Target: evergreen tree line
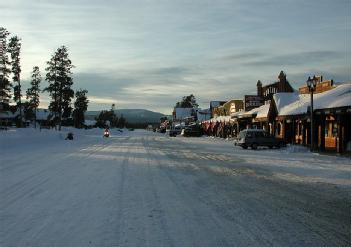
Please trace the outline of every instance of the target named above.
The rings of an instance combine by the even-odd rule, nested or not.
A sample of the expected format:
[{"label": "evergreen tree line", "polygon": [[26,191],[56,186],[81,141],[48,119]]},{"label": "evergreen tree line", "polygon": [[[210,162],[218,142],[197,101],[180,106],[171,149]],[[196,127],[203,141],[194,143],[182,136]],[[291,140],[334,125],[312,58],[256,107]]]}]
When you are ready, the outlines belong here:
[{"label": "evergreen tree line", "polygon": [[[37,109],[40,103],[40,92],[48,92],[51,99],[49,106],[49,110],[54,115],[50,117],[53,124],[61,130],[62,122],[72,117],[74,126],[80,128],[84,126],[84,114],[87,110],[89,101],[87,97],[88,90],[80,89],[75,92],[72,88],[73,84],[72,71],[71,71],[74,66],[69,58],[68,49],[64,46],[59,47],[47,63],[45,79],[48,83],[48,86],[42,90],[40,88],[42,78],[40,70],[38,66],[34,66],[31,76],[30,86],[26,92],[26,102],[22,103],[22,88],[20,76],[21,72],[20,53],[21,55],[21,40],[17,35],[9,38],[10,32],[0,26],[0,111],[5,112],[9,110],[11,97],[16,104],[16,110],[19,110],[19,115],[17,123],[17,127],[23,127],[23,119],[32,120],[36,124],[36,115]],[[72,108],[72,100],[75,96],[74,108]],[[13,97],[11,92],[13,88]]]},{"label": "evergreen tree line", "polygon": [[115,104],[112,104],[111,109],[109,110],[105,110],[101,111],[97,117],[95,118],[96,122],[96,127],[103,128],[110,127],[114,128],[115,127],[119,128],[123,128],[127,126],[127,124],[126,120],[123,116],[123,113],[118,119],[118,117],[115,112]]}]

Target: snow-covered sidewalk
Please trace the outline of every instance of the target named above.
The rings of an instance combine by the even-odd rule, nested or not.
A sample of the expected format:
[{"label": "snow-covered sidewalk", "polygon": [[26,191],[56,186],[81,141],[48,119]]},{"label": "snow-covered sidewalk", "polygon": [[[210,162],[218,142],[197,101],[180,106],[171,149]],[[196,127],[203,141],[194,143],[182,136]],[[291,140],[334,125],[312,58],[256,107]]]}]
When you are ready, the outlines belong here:
[{"label": "snow-covered sidewalk", "polygon": [[200,138],[183,138],[178,140],[188,143],[197,147],[205,152],[221,153],[228,156],[233,156],[241,159],[245,162],[247,167],[252,167],[269,172],[274,176],[292,181],[317,182],[322,182],[342,186],[351,187],[351,158],[330,154],[311,153],[307,147],[296,145],[292,145],[288,144],[286,148],[276,149],[260,148],[257,150],[245,150],[237,146],[233,146],[233,142],[229,140],[225,140],[218,138],[206,137]]}]

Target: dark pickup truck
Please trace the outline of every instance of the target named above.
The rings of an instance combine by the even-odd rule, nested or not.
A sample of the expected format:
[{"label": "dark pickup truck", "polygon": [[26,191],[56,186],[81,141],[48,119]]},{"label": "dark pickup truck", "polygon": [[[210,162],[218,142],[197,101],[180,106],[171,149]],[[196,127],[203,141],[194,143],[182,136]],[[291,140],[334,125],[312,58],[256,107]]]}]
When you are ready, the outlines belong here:
[{"label": "dark pickup truck", "polygon": [[270,148],[276,147],[279,148],[286,145],[285,141],[283,139],[274,137],[264,130],[262,129],[244,129],[246,130],[241,131],[238,136],[234,143],[236,145],[240,146],[246,150],[249,146],[253,149],[257,149],[258,146],[266,146]]}]

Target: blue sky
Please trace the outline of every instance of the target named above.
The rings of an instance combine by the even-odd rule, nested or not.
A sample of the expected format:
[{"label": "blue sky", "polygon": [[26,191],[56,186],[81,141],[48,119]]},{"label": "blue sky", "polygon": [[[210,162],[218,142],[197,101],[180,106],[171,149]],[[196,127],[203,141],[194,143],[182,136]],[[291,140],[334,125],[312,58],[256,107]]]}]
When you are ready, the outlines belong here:
[{"label": "blue sky", "polygon": [[[208,107],[210,100],[228,100],[234,98],[242,99],[244,94],[255,93],[257,80],[261,80],[264,84],[274,82],[282,69],[295,89],[304,84],[309,75],[322,74],[324,78],[339,81],[351,81],[351,0],[271,0],[247,0],[217,1],[195,0],[189,1],[171,0],[79,1],[67,0],[54,1],[34,0],[0,1],[1,17],[1,26],[6,28],[13,34],[22,38],[22,79],[24,84],[28,83],[32,67],[38,65],[44,75],[45,63],[59,46],[67,45],[74,66],[74,87],[88,89],[90,101],[89,110],[109,109],[113,102],[119,108],[144,108],[170,114],[175,103],[185,95],[194,94],[201,107]],[[46,106],[48,101],[44,94],[41,105]]]}]

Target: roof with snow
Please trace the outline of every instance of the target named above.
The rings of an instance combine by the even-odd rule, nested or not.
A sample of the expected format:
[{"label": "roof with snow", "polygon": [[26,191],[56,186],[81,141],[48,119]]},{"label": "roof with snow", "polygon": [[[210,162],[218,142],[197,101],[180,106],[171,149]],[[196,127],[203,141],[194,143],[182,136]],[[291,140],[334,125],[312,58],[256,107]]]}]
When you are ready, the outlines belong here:
[{"label": "roof with snow", "polygon": [[212,118],[209,120],[207,121],[214,122],[224,122],[235,121],[230,117],[232,116],[218,116],[214,118]]},{"label": "roof with snow", "polygon": [[239,114],[236,115],[240,118],[251,117],[259,118],[263,118],[268,116],[268,113],[270,108],[270,104],[266,104],[259,107],[253,109],[249,111],[244,112],[240,112]]},{"label": "roof with snow", "polygon": [[228,101],[211,101],[210,104],[210,108],[218,107],[226,103]]},{"label": "roof with snow", "polygon": [[191,117],[192,117],[192,112],[193,114],[194,110],[193,108],[175,108],[175,119],[180,120],[185,119]]},{"label": "roof with snow", "polygon": [[0,119],[13,119],[17,117],[19,113],[17,112],[13,113],[10,111],[3,111],[5,112],[0,112]]},{"label": "roof with snow", "polygon": [[[321,109],[326,109],[344,107],[351,107],[351,83],[344,83],[346,84],[341,84],[330,90],[322,93],[314,94],[314,110]],[[282,116],[291,115],[298,115],[307,113],[307,109],[310,105],[310,94],[299,94],[295,92],[293,93],[278,93],[273,96],[275,102],[277,107],[278,115]]]}]

